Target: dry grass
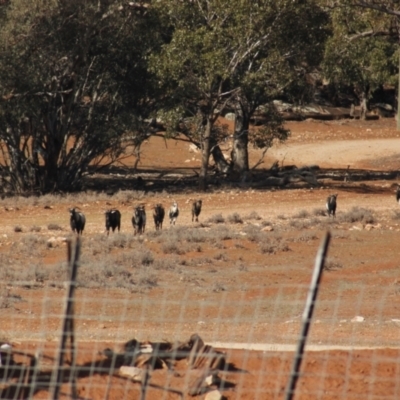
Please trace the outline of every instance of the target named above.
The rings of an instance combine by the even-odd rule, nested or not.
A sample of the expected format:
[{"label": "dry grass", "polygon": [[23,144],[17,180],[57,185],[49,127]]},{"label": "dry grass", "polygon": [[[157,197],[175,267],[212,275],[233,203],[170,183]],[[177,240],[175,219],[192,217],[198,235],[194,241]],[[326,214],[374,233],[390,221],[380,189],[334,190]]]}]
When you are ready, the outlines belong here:
[{"label": "dry grass", "polygon": [[292,218],[302,219],[307,218],[310,216],[309,212],[305,210],[300,210],[298,213],[293,215]]},{"label": "dry grass", "polygon": [[230,224],[243,224],[243,220],[241,216],[237,213],[235,211],[235,213],[228,215],[227,220]]},{"label": "dry grass", "polygon": [[353,207],[351,210],[345,213],[338,215],[338,218],[339,222],[353,223],[357,222],[368,223],[375,223],[376,221],[372,210],[358,207]]},{"label": "dry grass", "polygon": [[225,219],[223,218],[222,214],[215,214],[206,220],[207,223],[218,224],[220,224],[225,223]]}]

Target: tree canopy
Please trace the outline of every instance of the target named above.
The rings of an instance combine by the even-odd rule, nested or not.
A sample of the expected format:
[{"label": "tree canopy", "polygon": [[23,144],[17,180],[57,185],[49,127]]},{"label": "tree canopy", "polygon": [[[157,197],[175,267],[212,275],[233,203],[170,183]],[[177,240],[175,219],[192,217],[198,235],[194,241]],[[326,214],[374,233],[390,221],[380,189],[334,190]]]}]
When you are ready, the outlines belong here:
[{"label": "tree canopy", "polygon": [[[125,2],[118,0],[8,0],[0,4],[0,174],[2,190],[20,193],[32,191],[79,190],[89,169],[116,161],[122,155],[128,142],[139,150],[141,142],[154,132],[154,121],[158,118],[166,126],[169,137],[182,133],[202,149],[202,165],[199,177],[200,188],[206,188],[210,155],[228,171],[236,171],[244,175],[249,168],[248,145],[266,149],[277,140],[284,140],[290,135],[272,101],[279,98],[301,103],[312,97],[315,88],[309,77],[313,72],[339,90],[352,87],[365,109],[374,90],[383,85],[392,85],[398,73],[399,7],[395,0],[258,0],[247,2],[240,0],[156,0],[145,2]],[[227,163],[219,149],[219,143],[228,134],[217,118],[228,112],[236,114],[231,161]],[[249,123],[256,113],[263,116],[264,126],[254,130]]]}]

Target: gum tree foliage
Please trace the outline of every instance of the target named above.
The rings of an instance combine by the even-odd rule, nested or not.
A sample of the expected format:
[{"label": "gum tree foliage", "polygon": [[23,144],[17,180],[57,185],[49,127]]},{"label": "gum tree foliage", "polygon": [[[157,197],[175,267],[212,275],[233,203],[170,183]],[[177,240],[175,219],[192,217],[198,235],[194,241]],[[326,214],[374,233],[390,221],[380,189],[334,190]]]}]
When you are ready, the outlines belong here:
[{"label": "gum tree foliage", "polygon": [[[265,0],[246,2],[240,0],[196,1],[160,0],[153,4],[172,31],[171,40],[163,46],[161,53],[152,58],[153,69],[167,89],[169,101],[164,107],[162,118],[170,121],[171,131],[178,127],[193,141],[200,144],[202,152],[202,165],[199,176],[199,185],[202,190],[206,188],[207,172],[210,154],[221,161],[220,167],[245,172],[249,169],[248,156],[249,142],[258,147],[270,147],[274,139],[285,140],[289,133],[282,125],[282,121],[271,102],[274,97],[290,87],[294,80],[303,75],[308,66],[297,64],[301,61],[307,63],[306,51],[310,56],[319,52],[325,35],[317,38],[322,22],[314,26],[317,14],[313,1]],[[228,110],[233,110],[237,116],[231,166],[221,159],[218,144],[226,135],[224,128],[217,123],[218,117]],[[261,104],[265,105],[264,110],[267,126],[250,134],[249,123],[254,113]]]},{"label": "gum tree foliage", "polygon": [[[282,118],[273,105],[272,101],[283,96],[295,102],[299,102],[299,98],[307,96],[308,85],[306,80],[307,74],[315,69],[321,61],[325,42],[328,34],[328,14],[313,1],[298,1],[284,2],[260,2],[257,7],[252,8],[253,13],[249,13],[245,10],[239,14],[236,25],[245,27],[244,32],[245,38],[244,43],[258,40],[262,42],[255,53],[242,62],[231,78],[231,84],[238,88],[234,103],[236,119],[232,155],[232,168],[243,175],[249,168],[248,157],[248,143],[257,148],[265,148],[264,153],[277,140],[281,141],[286,140],[290,132],[284,129]],[[256,112],[262,114],[266,121],[260,129],[250,129],[250,121]],[[241,30],[240,35],[232,33],[232,41],[236,40],[238,47],[243,40]]]},{"label": "gum tree foliage", "polygon": [[324,61],[322,65],[326,76],[339,92],[345,86],[352,87],[359,100],[361,107],[361,118],[365,120],[368,107],[368,102],[373,92],[384,83],[394,84],[397,71],[397,27],[393,18],[383,16],[378,11],[368,8],[356,7],[350,2],[343,1],[340,5],[336,4],[331,13],[333,34],[328,40],[325,52]]},{"label": "gum tree foliage", "polygon": [[8,4],[5,14],[5,22],[0,29],[0,160],[1,189],[16,193],[35,191],[46,192],[57,190],[77,190],[82,187],[83,179],[89,168],[107,164],[121,156],[126,138],[138,146],[148,133],[145,120],[154,110],[151,76],[147,72],[147,56],[158,44],[158,32],[149,28],[155,25],[152,14],[146,8],[104,0],[14,0]]},{"label": "gum tree foliage", "polygon": [[[364,10],[371,10],[375,11],[379,14],[379,18],[382,19],[383,16],[385,20],[389,20],[389,31],[392,37],[395,36],[397,40],[397,45],[400,46],[400,4],[398,0],[350,0],[351,4]],[[400,62],[399,49],[397,49],[398,67],[398,98],[400,91]],[[397,129],[400,130],[400,103],[398,100],[397,111]]]}]

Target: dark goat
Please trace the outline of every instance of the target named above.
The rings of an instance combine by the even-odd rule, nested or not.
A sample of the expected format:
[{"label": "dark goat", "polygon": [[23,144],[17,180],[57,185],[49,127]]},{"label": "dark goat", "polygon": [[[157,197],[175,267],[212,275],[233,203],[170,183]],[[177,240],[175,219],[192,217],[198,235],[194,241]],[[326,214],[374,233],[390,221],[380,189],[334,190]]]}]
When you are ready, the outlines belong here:
[{"label": "dark goat", "polygon": [[174,201],[169,211],[170,224],[171,224],[175,225],[177,218],[179,215],[179,209],[176,201]]},{"label": "dark goat", "polygon": [[79,236],[79,234],[83,234],[83,232],[85,225],[86,219],[83,213],[79,211],[78,210],[77,212],[75,208],[73,208],[69,210],[70,214],[70,224],[72,231],[77,233]]},{"label": "dark goat", "polygon": [[399,203],[400,205],[400,186],[398,183],[396,193],[396,199],[397,203]]},{"label": "dark goat", "polygon": [[192,223],[195,219],[196,222],[198,222],[198,217],[200,214],[202,206],[202,200],[201,199],[194,201],[192,204]]},{"label": "dark goat", "polygon": [[338,194],[335,194],[328,196],[326,203],[326,208],[328,212],[328,216],[331,216],[335,217],[335,215],[337,204],[337,198]]},{"label": "dark goat", "polygon": [[155,225],[155,229],[157,230],[162,229],[162,226],[165,215],[165,211],[164,207],[160,204],[156,204],[154,208],[153,215]]},{"label": "dark goat", "polygon": [[146,214],[145,210],[144,205],[139,205],[141,206],[137,206],[134,210],[134,213],[132,217],[132,223],[134,230],[135,235],[137,234],[141,234],[145,232],[146,218]]},{"label": "dark goat", "polygon": [[115,209],[110,209],[112,210],[107,210],[105,213],[105,223],[107,234],[108,236],[110,230],[111,228],[113,233],[117,228],[119,233],[120,229],[121,223],[121,214],[119,210]]}]

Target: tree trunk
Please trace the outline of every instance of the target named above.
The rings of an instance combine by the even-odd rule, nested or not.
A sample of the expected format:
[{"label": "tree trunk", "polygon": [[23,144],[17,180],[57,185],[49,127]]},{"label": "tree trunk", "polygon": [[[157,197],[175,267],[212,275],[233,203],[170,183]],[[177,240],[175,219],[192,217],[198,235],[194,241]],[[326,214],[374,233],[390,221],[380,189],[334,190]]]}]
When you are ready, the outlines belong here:
[{"label": "tree trunk", "polygon": [[366,114],[368,110],[367,101],[367,97],[365,92],[364,90],[361,94],[360,105],[360,119],[362,120],[366,120]]},{"label": "tree trunk", "polygon": [[212,151],[212,156],[217,167],[218,171],[224,174],[228,174],[230,172],[231,166],[226,160],[223,154],[221,149],[218,145],[214,145]]},{"label": "tree trunk", "polygon": [[248,149],[248,133],[250,122],[249,114],[245,111],[240,104],[236,107],[235,114],[235,123],[233,141],[233,146],[231,154],[233,167],[233,170],[237,172],[242,176],[249,170]]},{"label": "tree trunk", "polygon": [[368,109],[368,101],[369,89],[369,85],[365,85],[367,86],[355,88],[355,92],[359,99],[360,103],[360,120],[366,120],[366,116]]},{"label": "tree trunk", "polygon": [[199,177],[199,190],[205,191],[207,187],[207,174],[208,170],[209,160],[211,149],[211,143],[212,123],[210,118],[208,118],[205,126],[204,135],[202,141],[202,162]]},{"label": "tree trunk", "polygon": [[397,102],[398,100],[397,107],[397,130],[400,130],[400,55],[399,57],[399,68],[398,81],[398,85]]}]

